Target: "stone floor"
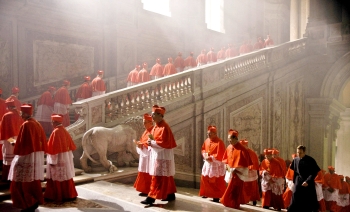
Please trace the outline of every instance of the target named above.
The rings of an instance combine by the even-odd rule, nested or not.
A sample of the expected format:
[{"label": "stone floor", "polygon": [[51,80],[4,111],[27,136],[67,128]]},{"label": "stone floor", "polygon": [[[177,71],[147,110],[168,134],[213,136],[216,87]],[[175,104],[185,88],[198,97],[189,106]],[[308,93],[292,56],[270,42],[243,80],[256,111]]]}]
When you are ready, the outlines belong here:
[{"label": "stone floor", "polygon": [[[133,183],[136,177],[137,169],[133,168],[124,168],[113,174],[107,174],[107,172],[93,173],[92,174],[82,173],[74,179],[76,183],[83,182],[83,183],[76,186],[79,195],[76,201],[68,202],[63,204],[47,203],[42,205],[35,211],[74,211],[118,211],[127,212],[160,211],[188,211],[213,212],[220,211],[224,212],[235,211],[248,211],[252,212],[261,211],[273,211],[250,205],[241,205],[241,210],[238,210],[224,207],[222,204],[213,202],[211,198],[204,199],[198,196],[198,189],[177,186],[176,201],[170,202],[163,202],[157,199],[153,206],[145,206],[139,202],[146,198],[138,196],[138,192],[133,187]],[[0,211],[17,212],[21,210],[12,207],[12,201],[8,198],[0,203]]]}]

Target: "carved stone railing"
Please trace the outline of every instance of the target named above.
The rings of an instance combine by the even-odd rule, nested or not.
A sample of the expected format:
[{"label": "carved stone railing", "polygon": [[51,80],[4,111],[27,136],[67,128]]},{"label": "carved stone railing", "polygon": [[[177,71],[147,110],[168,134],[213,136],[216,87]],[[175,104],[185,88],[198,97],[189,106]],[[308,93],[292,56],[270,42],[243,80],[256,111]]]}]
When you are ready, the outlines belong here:
[{"label": "carved stone railing", "polygon": [[124,122],[131,116],[138,116],[151,111],[152,105],[157,104],[167,107],[167,111],[171,111],[186,105],[207,97],[208,94],[203,95],[203,91],[213,90],[212,95],[216,92],[223,90],[229,85],[229,81],[248,75],[253,75],[261,72],[275,69],[306,56],[306,44],[307,38],[298,40],[268,48],[226,60],[191,69],[184,72],[165,77],[134,86],[110,92],[100,96],[94,97],[73,103],[76,112],[80,114],[80,118],[73,124],[67,128],[74,140],[81,138],[86,131],[95,126],[112,127]]}]

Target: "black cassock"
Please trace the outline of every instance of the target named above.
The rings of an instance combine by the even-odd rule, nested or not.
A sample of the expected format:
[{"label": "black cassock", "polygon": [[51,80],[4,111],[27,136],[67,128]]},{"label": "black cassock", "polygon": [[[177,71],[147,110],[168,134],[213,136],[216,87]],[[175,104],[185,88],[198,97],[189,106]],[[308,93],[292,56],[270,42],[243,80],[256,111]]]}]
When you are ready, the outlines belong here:
[{"label": "black cassock", "polygon": [[[288,209],[288,212],[309,212],[313,211],[317,212],[320,204],[318,204],[314,180],[320,170],[320,169],[316,162],[311,156],[305,155],[303,158],[295,157],[290,167],[294,171],[294,175],[293,180],[294,186],[291,204]],[[302,186],[303,182],[305,182],[309,185],[306,187]]]}]

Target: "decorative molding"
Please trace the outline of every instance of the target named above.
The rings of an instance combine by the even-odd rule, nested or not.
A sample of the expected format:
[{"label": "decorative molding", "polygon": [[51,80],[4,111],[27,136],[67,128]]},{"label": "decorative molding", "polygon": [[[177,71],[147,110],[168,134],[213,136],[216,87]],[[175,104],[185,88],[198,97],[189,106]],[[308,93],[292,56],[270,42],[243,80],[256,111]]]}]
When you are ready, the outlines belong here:
[{"label": "decorative molding", "polygon": [[230,127],[239,131],[239,137],[243,139],[244,138],[248,140],[250,145],[250,148],[257,152],[260,152],[262,147],[262,119],[263,98],[259,98],[242,107],[229,113],[230,121]]},{"label": "decorative molding", "polygon": [[63,80],[64,79],[69,79],[94,73],[94,47],[75,44],[62,43],[46,40],[44,41],[40,40],[36,40],[33,42],[33,46],[34,74],[34,86],[39,86]]},{"label": "decorative molding", "polygon": [[13,79],[12,60],[13,60],[12,56],[13,52],[12,48],[13,44],[12,27],[12,26],[11,22],[6,22],[0,21],[0,81],[1,87],[3,90],[3,96],[8,96],[12,93],[10,93],[10,89],[4,89],[7,88],[11,88],[13,85]]},{"label": "decorative molding", "polygon": [[99,106],[92,107],[91,110],[92,119],[91,124],[94,125],[102,122],[102,105],[97,105]]}]

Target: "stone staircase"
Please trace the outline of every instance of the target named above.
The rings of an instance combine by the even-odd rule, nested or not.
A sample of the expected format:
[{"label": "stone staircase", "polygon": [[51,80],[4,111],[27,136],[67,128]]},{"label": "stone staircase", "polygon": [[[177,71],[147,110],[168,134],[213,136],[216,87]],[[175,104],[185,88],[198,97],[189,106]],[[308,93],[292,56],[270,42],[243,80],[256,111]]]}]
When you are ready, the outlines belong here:
[{"label": "stone staircase", "polygon": [[[218,211],[223,212],[237,212],[241,211],[256,212],[263,212],[274,211],[272,210],[264,209],[260,207],[260,203],[259,201],[256,207],[250,204],[242,205],[241,206],[240,210],[225,207],[222,204],[213,202],[211,198],[207,198],[205,199],[198,196],[199,190],[194,188],[177,186],[176,201],[168,202],[157,200],[153,206],[145,206],[139,202],[146,198],[138,195],[139,193],[132,187],[137,175],[137,168],[133,167],[121,167],[116,173],[110,174],[106,172],[92,173],[84,173],[83,170],[76,169],[76,175],[74,179],[78,193],[78,197],[95,203],[104,206],[105,208],[99,209],[95,208],[91,209],[86,209],[86,211],[136,211],[140,212],[149,211],[195,211],[214,212]],[[9,188],[10,183],[0,182],[0,201],[3,201],[3,205],[0,204],[0,212],[2,206],[9,205],[6,207],[11,208],[11,204]],[[78,208],[69,207],[71,208],[48,208],[47,206],[41,206],[37,209],[40,211],[57,211],[57,209],[61,211],[82,211]],[[45,189],[46,183],[45,180],[42,184],[43,192]],[[17,212],[19,210],[12,210]]]},{"label": "stone staircase", "polygon": [[[89,175],[82,174],[83,172],[83,170],[75,168],[75,176],[73,179],[76,185],[93,182],[95,178]],[[6,200],[11,198],[10,192],[9,190],[10,186],[10,182],[4,182],[0,181],[0,201]],[[41,183],[43,191],[45,190],[46,186],[46,182],[45,180]],[[0,170],[0,175],[2,175],[2,173]]]}]

